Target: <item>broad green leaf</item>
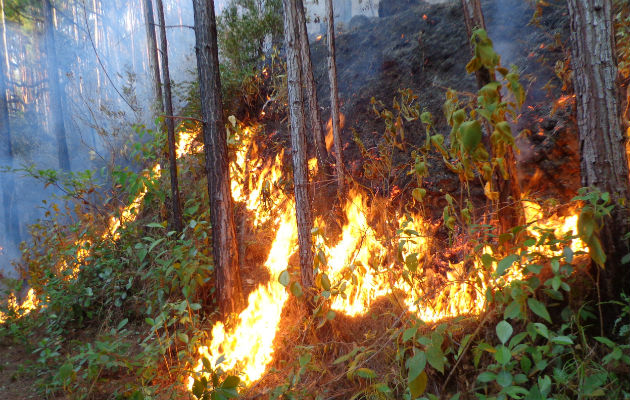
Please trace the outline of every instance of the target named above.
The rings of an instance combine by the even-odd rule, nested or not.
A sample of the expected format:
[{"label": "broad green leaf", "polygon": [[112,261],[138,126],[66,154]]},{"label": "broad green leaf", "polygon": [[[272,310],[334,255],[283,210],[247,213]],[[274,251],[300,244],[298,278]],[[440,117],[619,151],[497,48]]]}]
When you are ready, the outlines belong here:
[{"label": "broad green leaf", "polygon": [[238,386],[240,382],[240,378],[236,376],[228,376],[224,381],[221,387],[225,389],[232,389],[237,387]]},{"label": "broad green leaf", "polygon": [[411,327],[413,328],[409,328],[404,331],[402,337],[403,342],[407,342],[410,339],[414,337],[417,331],[417,328],[415,327]]},{"label": "broad green leaf", "polygon": [[487,371],[482,373],[477,377],[478,382],[487,383],[495,380],[496,378],[496,374],[492,372]]},{"label": "broad green leaf", "polygon": [[507,347],[503,345],[500,345],[496,347],[496,351],[494,354],[494,356],[497,362],[502,365],[505,365],[511,360],[512,356],[510,351]]},{"label": "broad green leaf", "polygon": [[505,308],[504,313],[504,318],[507,319],[519,318],[521,315],[521,310],[520,305],[517,301],[513,301]]},{"label": "broad green leaf", "polygon": [[550,323],[552,322],[551,318],[544,304],[541,302],[533,298],[528,298],[527,303],[532,312],[544,319]]},{"label": "broad green leaf", "polygon": [[504,258],[498,262],[497,267],[496,273],[499,277],[500,276],[504,275],[508,268],[509,268],[513,265],[512,264],[519,260],[519,256],[513,254]]},{"label": "broad green leaf", "polygon": [[423,351],[417,351],[414,356],[413,356],[406,362],[409,373],[408,374],[408,380],[411,381],[415,380],[424,370],[427,362],[426,356]]},{"label": "broad green leaf", "polygon": [[513,377],[510,372],[509,372],[505,370],[501,370],[497,375],[496,380],[499,385],[503,387],[507,387],[511,385],[513,381]]},{"label": "broad green leaf", "polygon": [[473,151],[477,147],[481,141],[483,134],[481,124],[476,120],[463,122],[460,126],[460,129],[462,140],[465,150],[469,153]]},{"label": "broad green leaf", "polygon": [[496,332],[498,337],[501,342],[501,343],[505,344],[513,334],[513,329],[512,327],[507,321],[503,320],[498,323],[496,327]]},{"label": "broad green leaf", "polygon": [[427,348],[426,355],[427,360],[432,367],[439,371],[443,373],[444,371],[444,365],[445,363],[444,358],[445,358],[440,346],[431,345]]}]

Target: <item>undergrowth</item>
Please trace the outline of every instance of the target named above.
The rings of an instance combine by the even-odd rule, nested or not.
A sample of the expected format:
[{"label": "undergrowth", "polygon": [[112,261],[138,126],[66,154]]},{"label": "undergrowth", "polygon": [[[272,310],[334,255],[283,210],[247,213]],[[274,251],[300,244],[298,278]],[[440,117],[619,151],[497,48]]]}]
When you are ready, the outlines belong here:
[{"label": "undergrowth", "polygon": [[[405,307],[384,307],[371,313],[372,322],[359,328],[330,307],[337,297],[348,296],[369,269],[381,274],[384,262],[369,265],[349,264],[347,274],[335,281],[327,273],[327,243],[335,239],[316,229],[316,293],[305,294],[293,272],[288,270],[279,277],[298,303],[307,296],[314,306],[312,314],[302,315],[301,329],[313,335],[282,351],[286,358],[274,364],[277,379],[263,391],[271,399],[314,399],[337,398],[364,399],[519,399],[630,398],[630,296],[620,297],[621,312],[609,337],[604,336],[600,321],[602,304],[596,303],[594,274],[605,259],[597,238],[597,228],[613,207],[607,194],[585,189],[573,201],[582,210],[578,231],[560,235],[533,222],[500,233],[470,196],[470,185],[482,186],[487,200],[495,205],[498,197],[492,178],[497,173],[508,179],[504,156],[514,144],[510,123],[525,99],[516,69],[503,68],[485,32],[477,31],[479,50],[468,68],[470,73],[482,65],[497,71],[501,77],[464,102],[455,91],[448,91],[444,110],[452,132],[448,138],[436,132],[430,114],[420,112],[410,91],[401,91],[390,112],[381,102],[373,101],[374,112],[386,123],[383,140],[375,152],[361,147],[366,172],[390,193],[392,180],[404,167],[391,164],[394,150],[413,153],[412,164],[404,166],[418,184],[406,197],[406,210],[425,208],[424,178],[428,175],[429,153],[436,154],[461,181],[461,199],[445,194],[440,224],[445,240],[427,255],[411,250],[424,234],[411,227],[422,223],[410,212],[391,235],[392,283],[402,280],[414,291],[417,308],[435,299],[422,294],[431,265],[447,247],[460,246],[458,284],[469,289],[484,311],[429,324]],[[22,265],[39,300],[39,308],[24,318],[16,307],[5,307],[6,321],[0,325],[0,341],[22,345],[35,355],[35,361],[26,366],[43,397],[147,399],[166,398],[228,399],[255,395],[241,384],[237,371],[223,371],[221,363],[202,358],[202,374],[192,374],[200,344],[208,342],[210,324],[218,318],[213,302],[213,268],[207,200],[200,154],[185,157],[181,165],[185,227],[182,233],[170,232],[165,221],[168,179],[149,168],[139,173],[117,169],[112,175],[113,184],[124,189],[124,194],[98,200],[105,192],[88,173],[63,178],[52,171],[28,171],[32,175],[65,189],[64,202],[50,204],[46,218],[31,228],[32,244],[23,247]],[[403,123],[419,119],[426,125],[426,141],[415,148],[405,141]],[[163,135],[155,134],[134,149],[145,159],[153,160],[165,143]],[[112,213],[126,219],[116,231],[107,230]],[[119,203],[130,204],[143,192],[142,201],[124,212]],[[588,251],[572,250],[579,239],[587,245]],[[253,60],[263,43],[257,43],[250,56]],[[490,130],[489,146],[484,141],[484,128]],[[326,338],[322,343],[311,338],[319,336]],[[506,87],[511,99],[503,98]]]}]

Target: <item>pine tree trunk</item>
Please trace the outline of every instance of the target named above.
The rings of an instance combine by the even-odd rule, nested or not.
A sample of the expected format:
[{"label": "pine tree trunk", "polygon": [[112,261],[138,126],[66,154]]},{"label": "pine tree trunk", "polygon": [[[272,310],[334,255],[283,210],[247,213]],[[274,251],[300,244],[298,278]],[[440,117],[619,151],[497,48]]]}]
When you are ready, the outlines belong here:
[{"label": "pine tree trunk", "polygon": [[[586,187],[595,187],[604,192],[609,192],[613,201],[619,205],[613,211],[611,217],[606,220],[600,236],[603,249],[607,256],[606,267],[602,272],[601,290],[604,301],[617,298],[622,290],[630,294],[630,276],[627,265],[621,265],[621,258],[628,253],[628,243],[623,237],[629,231],[627,207],[630,203],[630,185],[627,155],[625,151],[627,139],[622,131],[619,106],[618,70],[614,44],[612,20],[612,0],[568,0],[571,25],[571,36],[573,79],[577,105],[577,117],[581,154],[581,165],[582,185]],[[608,326],[613,326],[615,306],[606,306],[605,320]]]},{"label": "pine tree trunk", "polygon": [[167,39],[163,4],[162,0],[157,0],[156,3],[159,25],[160,37],[161,56],[162,63],[161,67],[164,90],[165,110],[166,116],[164,119],[167,130],[168,138],[168,147],[170,174],[171,192],[172,201],[171,208],[172,225],[174,230],[181,232],[183,226],[180,202],[180,195],[179,191],[176,152],[175,125],[172,117],[173,113],[171,86],[168,58],[168,44]]},{"label": "pine tree trunk", "polygon": [[[7,98],[7,82],[6,78],[8,70],[6,40],[6,32],[4,8],[4,0],[0,0],[0,27],[2,36],[0,39],[0,166],[13,168],[13,158],[12,139]],[[0,176],[0,181],[2,184],[4,220],[6,225],[6,230],[11,240],[17,245],[21,240],[19,229],[19,221],[14,202],[15,194],[15,187],[14,178],[12,173],[7,173]]]},{"label": "pine tree trunk", "polygon": [[142,0],[147,38],[147,48],[149,64],[149,72],[153,87],[155,99],[155,104],[153,105],[155,114],[158,114],[164,110],[164,106],[161,89],[160,74],[160,70],[158,58],[158,51],[156,37],[152,0]]},{"label": "pine tree trunk", "polygon": [[216,287],[220,309],[224,315],[239,310],[243,304],[242,287],[238,259],[238,250],[233,211],[233,203],[230,185],[226,129],[224,125],[218,54],[216,23],[213,0],[193,0],[195,27],[197,63],[199,76],[201,111],[204,122],[203,127],[204,147],[206,158],[206,169],[210,202]]},{"label": "pine tree trunk", "polygon": [[299,13],[298,9],[302,0],[283,0],[285,37],[287,56],[288,91],[293,168],[295,201],[297,222],[300,265],[302,285],[307,291],[313,287],[314,280],[313,275],[313,260],[311,231],[313,224],[308,187],[308,171],[306,153],[306,121],[304,107],[304,89],[303,69],[301,64],[300,25]]},{"label": "pine tree trunk", "polygon": [[[498,210],[497,209],[500,233],[505,233],[517,226],[521,226],[526,222],[524,212],[521,203],[521,189],[518,180],[515,157],[512,147],[507,147],[505,157],[505,165],[509,178],[505,180],[500,171],[495,171],[493,178],[493,184],[499,193]],[[480,0],[461,0],[471,52],[474,56],[474,45],[470,40],[475,29],[486,29],[485,22],[481,6]],[[475,72],[479,89],[496,79],[493,73],[484,67]],[[490,137],[491,133],[491,128],[486,125],[484,131],[484,143],[488,150],[491,150]]]},{"label": "pine tree trunk", "polygon": [[304,106],[308,106],[308,111],[309,121],[314,143],[319,167],[321,172],[327,173],[329,168],[328,157],[322,125],[321,116],[317,95],[316,83],[314,78],[310,48],[307,30],[305,13],[303,0],[295,1],[297,16],[295,22],[297,25],[298,33],[297,37],[301,62],[304,97],[305,99]]},{"label": "pine tree trunk", "polygon": [[328,59],[328,71],[330,86],[331,112],[332,130],[335,153],[337,180],[339,193],[344,193],[344,181],[342,147],[340,127],[340,116],[338,92],[337,72],[336,67],[335,42],[334,19],[334,9],[332,0],[326,0],[327,16],[327,28],[328,48],[329,52]]},{"label": "pine tree trunk", "polygon": [[64,123],[63,110],[61,102],[63,94],[60,87],[57,58],[55,44],[55,36],[52,17],[52,8],[49,0],[43,0],[43,15],[46,53],[47,69],[49,84],[50,116],[53,131],[57,141],[58,160],[60,169],[67,171],[71,170]]}]

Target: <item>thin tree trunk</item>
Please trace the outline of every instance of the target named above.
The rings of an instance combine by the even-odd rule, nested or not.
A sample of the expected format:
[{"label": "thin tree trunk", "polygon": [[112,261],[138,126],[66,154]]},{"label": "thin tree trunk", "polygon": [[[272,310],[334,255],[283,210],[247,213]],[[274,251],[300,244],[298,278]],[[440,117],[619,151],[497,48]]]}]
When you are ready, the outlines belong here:
[{"label": "thin tree trunk", "polygon": [[152,0],[142,0],[145,22],[147,41],[147,47],[150,77],[152,82],[155,99],[154,110],[156,114],[164,110],[164,106],[161,89],[160,74],[160,68],[158,58],[158,51],[156,37]]},{"label": "thin tree trunk", "polygon": [[216,23],[213,0],[193,0],[195,27],[197,64],[199,75],[200,94],[206,161],[206,171],[208,179],[208,190],[210,201],[214,259],[216,275],[216,290],[219,300],[220,309],[224,315],[239,310],[243,304],[242,287],[238,259],[238,250],[233,212],[233,202],[231,194],[226,133],[223,114],[218,54]]},{"label": "thin tree trunk", "polygon": [[335,152],[336,168],[338,187],[338,193],[344,193],[344,181],[343,164],[342,147],[340,127],[340,116],[338,92],[337,71],[336,66],[335,43],[334,18],[334,9],[332,0],[326,0],[326,7],[328,16],[327,21],[328,51],[329,49],[328,62],[328,72],[330,84],[331,115],[333,140]]},{"label": "thin tree trunk", "polygon": [[[500,171],[495,171],[493,179],[494,185],[499,193],[498,210],[498,216],[500,233],[505,233],[509,231],[514,227],[522,225],[526,222],[524,212],[521,203],[521,190],[518,180],[515,157],[512,147],[508,146],[506,150],[505,159],[505,165],[509,178],[505,180]],[[480,0],[461,0],[465,18],[465,23],[471,50],[474,56],[474,45],[470,40],[475,29],[486,29],[485,22],[481,6]],[[477,84],[480,89],[489,83],[496,80],[494,73],[483,67],[476,71]],[[492,132],[490,127],[486,124],[484,131],[484,143],[489,151],[491,151],[490,136]]]},{"label": "thin tree trunk", "polygon": [[[612,0],[568,0],[571,29],[572,64],[574,72],[573,79],[577,105],[577,117],[581,154],[581,165],[582,185],[586,187],[595,187],[604,192],[609,192],[612,199],[618,206],[613,209],[611,217],[607,218],[599,237],[604,251],[607,256],[605,268],[602,272],[601,290],[604,301],[616,299],[622,291],[630,294],[630,277],[628,267],[621,264],[622,257],[628,253],[628,244],[623,236],[629,231],[627,207],[630,203],[630,186],[628,162],[625,150],[627,139],[621,128],[619,104],[620,93],[617,84],[618,73],[613,34],[612,19]],[[606,307],[605,318],[606,326],[612,328],[617,309],[613,304]]]},{"label": "thin tree trunk", "polygon": [[298,9],[302,0],[283,0],[285,37],[286,42],[287,58],[288,91],[293,168],[296,214],[298,233],[299,254],[302,286],[308,291],[314,284],[313,271],[313,260],[311,231],[313,224],[308,187],[308,171],[306,155],[306,128],[304,106],[304,86],[302,62],[300,55],[301,48],[299,27],[300,23]]},{"label": "thin tree trunk", "polygon": [[[171,192],[172,201],[171,208],[171,213],[173,228],[180,233],[183,227],[181,210],[177,168],[175,131],[174,120],[171,118],[164,118],[168,134],[168,147],[170,170]],[[166,116],[173,116],[172,98],[168,58],[168,46],[163,4],[162,0],[157,0],[156,4],[159,24],[162,67],[162,78],[164,89],[165,110]]]},{"label": "thin tree trunk", "polygon": [[[463,7],[468,40],[470,41],[475,29],[482,29],[486,30],[486,26],[484,17],[481,6],[480,0],[461,0],[462,6]],[[489,71],[484,66],[475,72],[476,77],[479,88],[484,86],[494,80]],[[471,45],[471,52],[474,56],[474,49]]]},{"label": "thin tree trunk", "polygon": [[52,17],[52,8],[49,0],[43,0],[43,13],[47,68],[49,83],[50,117],[51,117],[52,128],[56,137],[59,166],[63,171],[71,171],[70,162],[65,130],[62,105],[61,103],[63,94],[60,87],[57,58],[55,44],[55,36]]},{"label": "thin tree trunk", "polygon": [[311,131],[313,138],[320,171],[327,172],[329,167],[328,158],[321,120],[321,115],[317,95],[316,83],[314,78],[310,48],[307,30],[305,13],[303,0],[295,1],[296,9],[296,17],[295,21],[298,30],[297,43],[299,47],[299,56],[301,59],[301,65],[305,102],[304,106],[308,105],[308,113]]},{"label": "thin tree trunk", "polygon": [[[12,143],[7,96],[6,74],[8,71],[6,40],[6,32],[4,8],[4,0],[0,0],[0,20],[2,37],[0,43],[0,166],[13,167],[13,154]],[[0,177],[2,184],[3,200],[4,218],[7,232],[11,240],[16,244],[20,243],[19,221],[14,202],[15,194],[15,187],[13,173],[7,173]]]}]

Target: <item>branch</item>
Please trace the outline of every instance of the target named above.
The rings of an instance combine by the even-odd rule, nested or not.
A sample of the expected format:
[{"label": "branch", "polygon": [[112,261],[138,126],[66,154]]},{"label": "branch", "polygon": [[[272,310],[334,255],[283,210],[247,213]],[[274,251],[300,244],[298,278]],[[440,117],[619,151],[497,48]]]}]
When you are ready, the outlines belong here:
[{"label": "branch", "polygon": [[180,116],[174,116],[160,115],[160,117],[166,118],[173,119],[190,120],[198,122],[203,124],[205,121],[202,120],[197,118],[192,117]]}]

